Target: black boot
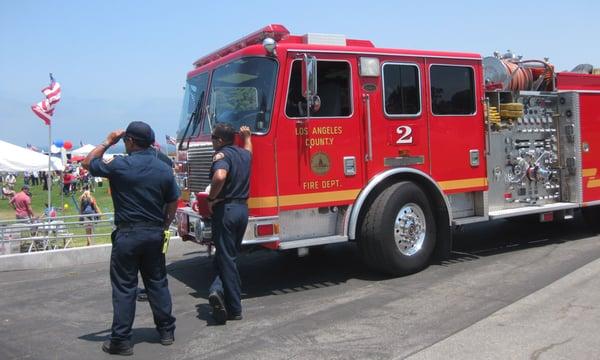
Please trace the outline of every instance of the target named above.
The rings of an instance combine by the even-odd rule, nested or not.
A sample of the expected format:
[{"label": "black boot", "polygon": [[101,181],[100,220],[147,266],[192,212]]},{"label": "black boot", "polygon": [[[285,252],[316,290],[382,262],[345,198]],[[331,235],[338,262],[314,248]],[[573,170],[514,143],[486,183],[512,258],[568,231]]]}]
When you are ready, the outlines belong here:
[{"label": "black boot", "polygon": [[125,356],[133,355],[133,348],[129,342],[130,341],[125,341],[115,342],[109,339],[104,342],[102,346],[102,350],[107,353],[117,355],[127,355]]},{"label": "black boot", "polygon": [[228,318],[228,314],[227,312],[222,294],[216,291],[214,291],[209,294],[208,300],[213,310],[212,315],[216,322],[220,325],[226,324]]},{"label": "black boot", "polygon": [[174,343],[174,331],[169,331],[159,330],[160,337],[160,341],[162,345],[166,346],[171,345]]}]

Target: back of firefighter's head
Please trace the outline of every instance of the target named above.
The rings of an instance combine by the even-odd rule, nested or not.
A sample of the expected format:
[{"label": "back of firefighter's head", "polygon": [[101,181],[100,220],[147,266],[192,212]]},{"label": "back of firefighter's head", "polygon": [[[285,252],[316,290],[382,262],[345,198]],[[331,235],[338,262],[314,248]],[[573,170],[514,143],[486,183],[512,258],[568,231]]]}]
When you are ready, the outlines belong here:
[{"label": "back of firefighter's head", "polygon": [[155,142],[155,136],[154,132],[151,127],[147,123],[140,121],[132,121],[128,126],[125,132],[124,137],[124,141],[126,146],[126,150],[129,154],[132,150],[139,149],[146,149]]},{"label": "back of firefighter's head", "polygon": [[213,129],[212,135],[213,145],[217,148],[227,145],[234,143],[235,134],[235,130],[231,125],[223,123],[218,123]]}]

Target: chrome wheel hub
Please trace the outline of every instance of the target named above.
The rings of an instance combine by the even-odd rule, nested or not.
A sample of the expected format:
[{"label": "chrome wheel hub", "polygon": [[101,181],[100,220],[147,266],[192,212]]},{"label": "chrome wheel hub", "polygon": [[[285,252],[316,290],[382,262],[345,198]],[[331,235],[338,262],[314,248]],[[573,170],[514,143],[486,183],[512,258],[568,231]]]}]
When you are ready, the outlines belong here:
[{"label": "chrome wheel hub", "polygon": [[412,203],[406,203],[400,210],[396,216],[394,224],[394,237],[396,245],[401,253],[407,256],[411,256],[419,252],[421,249],[425,240],[426,232],[426,224],[424,212],[419,205]]}]

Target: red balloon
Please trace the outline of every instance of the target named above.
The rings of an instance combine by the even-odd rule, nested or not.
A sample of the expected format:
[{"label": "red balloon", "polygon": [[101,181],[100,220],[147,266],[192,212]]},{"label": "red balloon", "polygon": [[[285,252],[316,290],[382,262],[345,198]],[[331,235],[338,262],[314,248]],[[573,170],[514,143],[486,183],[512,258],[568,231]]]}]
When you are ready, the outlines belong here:
[{"label": "red balloon", "polygon": [[63,147],[67,150],[68,150],[72,149],[73,145],[72,142],[67,140],[67,141],[64,142]]}]

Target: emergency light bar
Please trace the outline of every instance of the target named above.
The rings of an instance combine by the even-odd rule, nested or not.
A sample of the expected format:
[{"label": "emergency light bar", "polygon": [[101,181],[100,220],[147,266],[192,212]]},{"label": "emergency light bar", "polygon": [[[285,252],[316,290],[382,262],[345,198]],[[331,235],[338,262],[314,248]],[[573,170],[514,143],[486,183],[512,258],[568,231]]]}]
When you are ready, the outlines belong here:
[{"label": "emergency light bar", "polygon": [[288,30],[282,25],[276,24],[272,24],[265,27],[231,43],[197,60],[192,64],[196,67],[199,67],[213,61],[218,59],[247,46],[261,43],[267,37],[273,38],[275,41],[279,41],[290,34]]},{"label": "emergency light bar", "polygon": [[307,44],[328,45],[343,46],[347,45],[345,36],[340,34],[330,34],[312,33],[308,33],[303,36],[303,42]]}]

